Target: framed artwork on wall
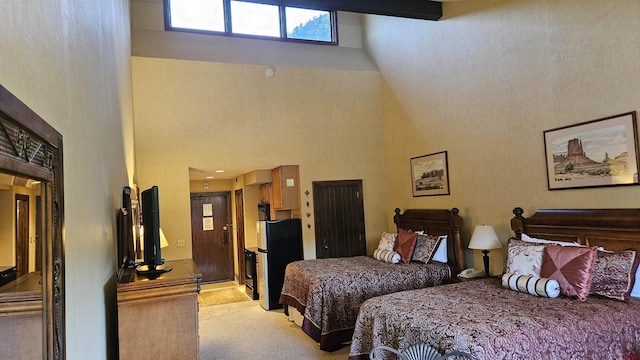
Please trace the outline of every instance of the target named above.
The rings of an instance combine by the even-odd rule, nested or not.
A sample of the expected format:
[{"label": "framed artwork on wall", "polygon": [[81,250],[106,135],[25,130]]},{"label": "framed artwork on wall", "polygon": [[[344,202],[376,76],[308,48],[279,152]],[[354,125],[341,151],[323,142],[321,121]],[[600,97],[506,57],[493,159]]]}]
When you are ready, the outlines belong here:
[{"label": "framed artwork on wall", "polygon": [[581,188],[627,185],[637,185],[639,164],[638,160],[638,144],[636,120],[636,115],[635,111],[545,131],[544,132],[545,152],[549,190]]},{"label": "framed artwork on wall", "polygon": [[411,169],[412,193],[414,197],[421,196],[444,195],[449,195],[449,185],[448,170],[447,151],[440,152],[411,158],[410,161]]}]

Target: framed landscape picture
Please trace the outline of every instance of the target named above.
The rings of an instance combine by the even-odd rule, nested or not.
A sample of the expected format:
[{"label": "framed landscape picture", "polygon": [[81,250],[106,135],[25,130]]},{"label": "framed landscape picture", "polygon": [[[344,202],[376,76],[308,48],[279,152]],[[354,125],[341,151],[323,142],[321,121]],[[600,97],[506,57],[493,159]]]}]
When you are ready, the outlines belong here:
[{"label": "framed landscape picture", "polygon": [[449,195],[449,189],[447,151],[440,152],[416,157],[410,159],[411,169],[412,191],[414,197],[420,196],[443,195]]},{"label": "framed landscape picture", "polygon": [[549,190],[638,184],[638,144],[636,120],[636,111],[622,114],[550,130],[544,131],[545,150]]}]

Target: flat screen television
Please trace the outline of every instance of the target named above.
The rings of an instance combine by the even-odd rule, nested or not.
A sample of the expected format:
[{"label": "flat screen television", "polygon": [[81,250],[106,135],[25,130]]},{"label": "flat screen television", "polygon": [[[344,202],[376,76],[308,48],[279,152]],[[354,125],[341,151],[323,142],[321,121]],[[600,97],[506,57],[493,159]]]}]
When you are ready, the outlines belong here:
[{"label": "flat screen television", "polygon": [[143,243],[143,263],[138,266],[136,270],[138,274],[149,275],[157,275],[166,272],[171,271],[172,267],[165,265],[161,255],[160,232],[160,222],[159,203],[158,186],[152,186],[151,188],[143,191],[141,195],[142,205],[142,225],[144,230]]},{"label": "flat screen television", "polygon": [[118,252],[118,266],[123,270],[135,263],[133,231],[133,218],[131,200],[131,193],[132,189],[128,186],[123,187],[123,207],[117,210],[118,244],[117,248]]}]

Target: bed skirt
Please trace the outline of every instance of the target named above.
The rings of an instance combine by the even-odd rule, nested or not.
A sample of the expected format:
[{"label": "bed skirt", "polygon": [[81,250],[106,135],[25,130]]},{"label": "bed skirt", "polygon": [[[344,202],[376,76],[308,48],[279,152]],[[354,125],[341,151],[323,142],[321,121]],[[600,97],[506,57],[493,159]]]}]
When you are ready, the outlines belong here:
[{"label": "bed skirt", "polygon": [[303,316],[305,307],[299,303],[296,299],[286,295],[282,295],[280,299],[280,303],[285,305],[285,314],[299,326],[301,326],[303,332],[306,334],[319,344],[321,350],[331,352],[342,348],[350,343],[355,328],[342,329],[323,334],[320,328],[307,318]]}]

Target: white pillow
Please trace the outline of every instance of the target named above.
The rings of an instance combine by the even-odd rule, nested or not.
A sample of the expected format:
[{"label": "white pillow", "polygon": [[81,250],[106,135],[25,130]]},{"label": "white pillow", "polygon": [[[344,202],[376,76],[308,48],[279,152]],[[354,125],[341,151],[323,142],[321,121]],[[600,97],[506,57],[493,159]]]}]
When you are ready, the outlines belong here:
[{"label": "white pillow", "polygon": [[448,237],[447,235],[443,235],[439,237],[440,241],[440,243],[434,254],[431,261],[435,261],[443,263],[448,263],[448,254],[447,241]]},{"label": "white pillow", "polygon": [[397,234],[395,233],[391,233],[383,232],[379,243],[377,249],[384,250],[388,250],[393,251],[393,250],[397,236]]},{"label": "white pillow", "polygon": [[523,233],[521,235],[521,240],[527,242],[546,244],[552,244],[562,246],[584,247],[586,245],[582,245],[576,242],[572,242],[555,241],[543,239],[529,237],[527,234]]},{"label": "white pillow", "polygon": [[[551,244],[568,247],[586,247],[586,245],[580,244],[576,242],[571,242],[555,241],[536,238],[532,238],[527,235],[523,233],[522,235],[521,233],[521,240],[522,240],[526,242],[538,243],[547,244]],[[597,250],[600,251],[607,251],[602,247],[598,247]]]},{"label": "white pillow", "polygon": [[386,262],[395,264],[400,262],[401,258],[400,254],[392,250],[379,249],[375,249],[373,255],[374,259]]},{"label": "white pillow", "polygon": [[640,298],[640,266],[639,266],[636,272],[635,277],[635,281],[632,290],[630,294],[631,297],[636,297]]}]

